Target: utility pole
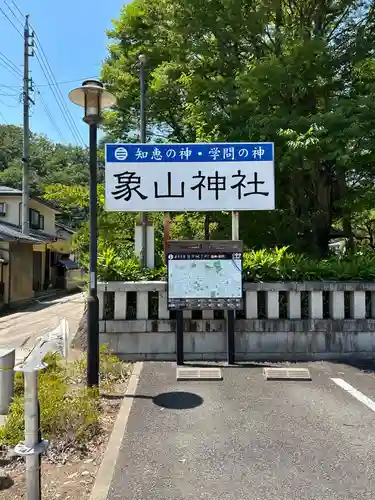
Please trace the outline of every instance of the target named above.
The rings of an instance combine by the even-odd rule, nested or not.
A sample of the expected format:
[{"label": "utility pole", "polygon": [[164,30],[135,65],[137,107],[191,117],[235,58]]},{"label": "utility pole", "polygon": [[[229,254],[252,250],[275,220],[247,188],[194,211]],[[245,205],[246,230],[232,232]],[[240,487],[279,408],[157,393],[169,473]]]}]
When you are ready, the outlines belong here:
[{"label": "utility pole", "polygon": [[24,30],[24,67],[23,90],[23,159],[22,157],[23,165],[22,196],[22,231],[25,235],[29,233],[29,140],[30,136],[29,121],[29,111],[30,101],[33,105],[34,103],[28,94],[32,89],[32,81],[29,75],[29,57],[34,55],[33,48],[34,44],[33,40],[34,36],[33,32],[30,36],[29,22],[28,19],[30,15],[26,15]]}]

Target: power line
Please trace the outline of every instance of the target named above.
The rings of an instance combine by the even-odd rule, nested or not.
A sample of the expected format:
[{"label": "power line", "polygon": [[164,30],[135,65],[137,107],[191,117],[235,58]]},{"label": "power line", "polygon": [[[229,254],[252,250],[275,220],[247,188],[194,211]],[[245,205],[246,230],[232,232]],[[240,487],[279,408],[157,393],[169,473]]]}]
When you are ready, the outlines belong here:
[{"label": "power line", "polygon": [[51,112],[40,91],[36,91],[41,101],[45,112],[51,124],[55,129],[62,140],[62,142],[66,142],[65,138],[63,134]]},{"label": "power line", "polygon": [[12,108],[18,107],[18,103],[17,105],[11,105],[7,104],[2,100],[0,98],[0,103],[7,107]]},{"label": "power line", "polygon": [[0,109],[0,115],[4,121],[6,125],[10,125],[9,124],[4,115],[1,111]]},{"label": "power line", "polygon": [[5,17],[14,28],[19,34],[22,38],[23,36],[21,32],[16,26],[6,13],[0,6],[0,11]]},{"label": "power line", "polygon": [[[81,82],[88,79],[95,79],[98,77],[96,76],[92,76],[88,77],[84,77],[79,79],[65,81],[57,82],[56,81],[55,85],[61,85],[70,83]],[[44,84],[40,85],[35,85],[37,88],[42,87],[51,86],[51,84]]]},{"label": "power line", "polygon": [[1,66],[9,72],[14,76],[18,77],[16,78],[21,78],[22,75],[18,74],[10,65],[1,59],[0,60],[0,66]]},{"label": "power line", "polygon": [[13,10],[8,3],[7,0],[4,0],[4,4],[6,5],[8,9],[17,21],[22,25],[23,21],[23,18],[21,22],[18,17],[14,12]]},{"label": "power line", "polygon": [[[51,82],[51,90],[58,106],[69,129],[74,139],[78,143],[83,143],[83,141],[71,123],[64,108],[64,103],[60,96],[56,91],[57,87]],[[47,81],[52,79],[46,70],[43,63],[39,57],[37,53],[35,55],[43,74]]]},{"label": "power line", "polygon": [[0,53],[0,57],[3,59],[5,63],[11,67],[21,76],[22,76],[22,73],[20,69],[6,56],[1,51]]},{"label": "power line", "polygon": [[33,29],[35,35],[36,47],[40,50],[35,55],[38,62],[46,79],[49,84],[57,103],[72,134],[77,143],[81,143],[83,147],[87,147],[72,116],[64,100],[64,98],[58,85],[52,69],[38,37]]},{"label": "power line", "polygon": [[[12,9],[8,3],[7,0],[4,0],[5,5],[6,5],[15,18],[22,24],[22,23]],[[20,14],[23,22],[25,17],[16,4],[13,0],[11,0],[11,2]]]}]

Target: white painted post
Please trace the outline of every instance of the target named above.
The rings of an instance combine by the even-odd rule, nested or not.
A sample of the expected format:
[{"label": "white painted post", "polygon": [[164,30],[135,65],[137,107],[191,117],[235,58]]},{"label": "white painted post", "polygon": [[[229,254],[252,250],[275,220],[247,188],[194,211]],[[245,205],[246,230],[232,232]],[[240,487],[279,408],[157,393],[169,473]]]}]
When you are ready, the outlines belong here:
[{"label": "white painted post", "polygon": [[14,395],[14,377],[15,355],[15,349],[0,349],[0,415],[7,415],[11,401]]},{"label": "white painted post", "polygon": [[127,292],[121,291],[115,291],[114,313],[114,319],[117,320],[125,320],[126,318],[127,302]]},{"label": "white painted post", "polygon": [[168,292],[164,291],[163,292],[159,292],[158,299],[158,319],[160,320],[165,319],[169,319],[169,313],[167,301],[167,293]]},{"label": "white painted post", "polygon": [[148,292],[138,291],[137,290],[136,309],[136,319],[147,320],[148,318]]},{"label": "white painted post", "polygon": [[300,319],[301,317],[301,299],[300,292],[296,291],[289,291],[288,293],[287,304],[287,315],[289,319]]},{"label": "white painted post", "polygon": [[207,320],[215,319],[214,318],[214,310],[212,309],[210,310],[203,310],[202,313],[202,319]]},{"label": "white painted post", "polygon": [[239,212],[232,212],[232,240],[239,240]]},{"label": "white painted post", "polygon": [[266,317],[269,319],[278,319],[279,317],[279,292],[277,291],[267,291],[266,294]]},{"label": "white painted post", "polygon": [[365,292],[363,291],[355,291],[351,293],[351,315],[352,313],[354,319],[364,319],[366,316],[366,307]]},{"label": "white painted post", "polygon": [[322,319],[323,317],[323,304],[322,291],[310,291],[309,294],[309,318],[312,319]]},{"label": "white painted post", "polygon": [[[155,267],[154,244],[154,226],[150,225],[147,225],[147,230],[146,257],[147,267],[153,268]],[[134,245],[135,254],[140,260],[142,259],[143,245],[142,241],[143,235],[143,229],[142,225],[136,224],[135,227],[135,241]]]},{"label": "white painted post", "polygon": [[329,293],[329,313],[331,319],[344,319],[345,317],[344,291],[333,291]]},{"label": "white painted post", "polygon": [[258,292],[256,291],[246,291],[246,319],[257,319],[258,317]]},{"label": "white painted post", "polygon": [[104,312],[104,293],[103,291],[99,291],[97,292],[99,307],[99,321],[103,320]]}]

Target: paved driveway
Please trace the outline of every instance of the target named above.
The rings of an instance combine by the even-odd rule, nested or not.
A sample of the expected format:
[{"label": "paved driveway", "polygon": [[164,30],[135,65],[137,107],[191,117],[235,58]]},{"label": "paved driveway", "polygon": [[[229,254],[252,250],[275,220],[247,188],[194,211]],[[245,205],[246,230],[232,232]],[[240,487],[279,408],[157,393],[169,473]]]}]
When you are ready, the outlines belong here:
[{"label": "paved driveway", "polygon": [[326,363],[314,363],[307,365],[311,371],[313,381],[264,381],[260,367],[224,368],[224,381],[176,382],[173,363],[145,363],[134,400],[110,490],[107,500],[352,500],[373,500],[375,493],[375,402],[375,380],[373,374],[345,365]]},{"label": "paved driveway", "polygon": [[76,331],[84,309],[84,305],[83,294],[75,294],[56,299],[51,299],[32,305],[23,311],[10,314],[0,318],[0,348],[8,347],[17,348],[24,346],[32,346],[38,336],[42,335],[53,329],[58,325],[61,318],[65,317],[69,324],[70,334]]}]

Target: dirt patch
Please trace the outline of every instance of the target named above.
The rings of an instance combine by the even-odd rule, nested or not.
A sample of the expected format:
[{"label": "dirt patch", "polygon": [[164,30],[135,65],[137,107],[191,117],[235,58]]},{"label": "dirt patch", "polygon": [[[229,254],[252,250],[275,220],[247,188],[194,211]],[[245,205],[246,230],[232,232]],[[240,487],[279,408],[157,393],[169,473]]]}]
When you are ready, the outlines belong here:
[{"label": "dirt patch", "polygon": [[[115,421],[127,386],[128,380],[116,388],[115,394],[109,396],[103,396],[101,400],[100,432],[84,449],[76,450],[68,449],[55,453],[53,448],[60,448],[52,443],[47,455],[42,456],[42,469],[41,473],[42,489],[42,498],[50,500],[87,500],[89,497]],[[26,500],[25,469],[24,459],[7,459],[7,451],[3,449],[0,453],[0,465],[2,472],[1,476],[8,475],[0,479],[0,500]]]}]

